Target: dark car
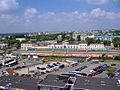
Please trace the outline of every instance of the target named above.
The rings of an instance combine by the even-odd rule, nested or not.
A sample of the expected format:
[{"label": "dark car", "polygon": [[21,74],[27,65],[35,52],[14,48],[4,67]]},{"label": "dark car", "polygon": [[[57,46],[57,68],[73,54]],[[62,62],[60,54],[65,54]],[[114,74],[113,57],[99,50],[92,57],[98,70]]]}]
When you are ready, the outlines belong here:
[{"label": "dark car", "polygon": [[41,72],[41,74],[45,74],[45,72]]},{"label": "dark car", "polygon": [[46,68],[43,68],[37,67],[37,69],[44,70],[46,70]]},{"label": "dark car", "polygon": [[115,74],[111,73],[107,73],[107,74],[109,78],[113,78]]},{"label": "dark car", "polygon": [[80,71],[86,68],[87,68],[87,66],[84,66],[80,67],[74,70],[76,71]]},{"label": "dark car", "polygon": [[97,67],[92,70],[96,71],[101,68],[103,67],[101,66],[99,66]]},{"label": "dark car", "polygon": [[59,65],[59,68],[64,68],[65,66],[66,65],[63,64]]},{"label": "dark car", "polygon": [[118,72],[119,73],[120,73],[120,69],[116,71]]},{"label": "dark car", "polygon": [[59,66],[55,63],[53,63],[54,66]]},{"label": "dark car", "polygon": [[92,77],[92,75],[90,74],[88,74],[88,77]]},{"label": "dark car", "polygon": [[87,76],[87,74],[85,73],[76,73],[82,75],[83,76]]},{"label": "dark car", "polygon": [[116,64],[111,64],[111,66],[116,66]]},{"label": "dark car", "polygon": [[53,68],[55,66],[53,65],[48,64],[47,67],[49,68]]}]

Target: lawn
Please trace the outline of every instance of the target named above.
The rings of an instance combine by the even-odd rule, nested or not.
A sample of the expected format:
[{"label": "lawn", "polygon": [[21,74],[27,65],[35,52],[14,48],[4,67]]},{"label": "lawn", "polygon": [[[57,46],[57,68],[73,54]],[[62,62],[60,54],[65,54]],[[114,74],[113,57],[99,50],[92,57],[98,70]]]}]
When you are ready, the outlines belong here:
[{"label": "lawn", "polygon": [[110,73],[114,74],[116,70],[116,68],[112,67],[110,67],[105,70],[109,73]]},{"label": "lawn", "polygon": [[120,60],[105,60],[106,63],[112,63],[117,62],[115,63],[120,63]]},{"label": "lawn", "polygon": [[44,62],[48,62],[52,61],[59,62],[66,62],[66,59],[65,58],[55,57],[45,57],[44,60]]}]

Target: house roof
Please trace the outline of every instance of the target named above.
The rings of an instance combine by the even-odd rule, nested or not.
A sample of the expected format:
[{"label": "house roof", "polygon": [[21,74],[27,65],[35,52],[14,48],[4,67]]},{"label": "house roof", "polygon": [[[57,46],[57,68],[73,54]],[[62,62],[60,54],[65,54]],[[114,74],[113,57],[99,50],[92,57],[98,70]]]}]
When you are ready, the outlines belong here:
[{"label": "house roof", "polygon": [[45,79],[39,82],[41,83],[38,84],[45,86],[49,86],[58,87],[62,87],[60,88],[65,87],[65,85],[69,77],[65,76],[54,75],[48,74],[50,75],[47,75]]},{"label": "house roof", "polygon": [[77,77],[76,83],[75,84],[73,88],[76,89],[81,89],[96,90],[120,90],[120,84],[119,84],[117,79],[112,79],[104,78],[100,78],[86,77]]},{"label": "house roof", "polygon": [[0,86],[1,86],[5,87],[7,84],[11,84],[11,87],[14,88],[18,88],[28,90],[37,90],[37,84],[38,80],[33,78],[27,77],[13,76],[3,76],[1,77],[0,78]]}]

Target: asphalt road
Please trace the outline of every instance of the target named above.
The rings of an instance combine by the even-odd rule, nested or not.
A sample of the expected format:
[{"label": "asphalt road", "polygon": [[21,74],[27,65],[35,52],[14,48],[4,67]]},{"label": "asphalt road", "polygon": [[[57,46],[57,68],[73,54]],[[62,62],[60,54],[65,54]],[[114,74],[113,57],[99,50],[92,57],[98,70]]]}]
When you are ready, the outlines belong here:
[{"label": "asphalt road", "polygon": [[84,63],[80,63],[76,66],[72,67],[73,66],[66,67],[62,69],[58,70],[60,71],[56,71],[43,75],[42,75],[38,78],[42,79],[44,78],[49,74],[53,74],[60,75],[64,73],[69,73],[71,71],[75,71],[75,69],[85,65],[88,66],[90,65],[90,62],[82,62]]},{"label": "asphalt road", "polygon": [[[87,75],[90,74],[90,70],[92,70],[94,68],[100,65],[100,64],[103,64],[102,62],[100,62],[98,64],[91,64],[91,61],[90,62],[83,62],[83,63],[78,64],[77,66],[74,66],[74,67],[67,67],[60,70],[59,71],[55,71],[55,72],[49,73],[49,74],[57,74],[57,75],[60,75],[64,73],[69,73],[70,71],[75,71],[76,68],[79,68],[79,67],[84,66],[84,65],[88,67],[86,69],[83,69],[82,71],[80,71],[80,73],[86,73]],[[106,73],[108,73],[105,71],[104,72],[93,77],[99,77],[99,78],[108,78],[108,75]],[[116,66],[114,66],[117,70],[120,69],[120,63],[114,62],[116,64]],[[48,74],[43,75],[39,77],[41,79],[45,78]],[[113,63],[112,61],[111,63],[106,63],[106,64],[111,65],[111,63]],[[105,63],[104,63],[105,64]]]}]

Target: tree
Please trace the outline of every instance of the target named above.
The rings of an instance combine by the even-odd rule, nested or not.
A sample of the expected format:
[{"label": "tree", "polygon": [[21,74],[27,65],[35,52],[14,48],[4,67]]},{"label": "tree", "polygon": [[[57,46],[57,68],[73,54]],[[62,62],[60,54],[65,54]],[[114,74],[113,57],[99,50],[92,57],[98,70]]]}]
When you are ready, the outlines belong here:
[{"label": "tree", "polygon": [[94,39],[92,38],[87,37],[86,39],[85,39],[87,44],[90,45],[92,43],[94,43]]},{"label": "tree", "polygon": [[115,55],[114,60],[120,60],[120,56],[116,56]]},{"label": "tree", "polygon": [[96,42],[95,43],[99,44],[103,41],[99,39],[98,39],[94,41]]},{"label": "tree", "polygon": [[77,37],[78,42],[79,41],[81,41],[81,36],[79,34]]},{"label": "tree", "polygon": [[120,47],[120,38],[114,38],[112,41],[112,42],[115,48],[116,47]]},{"label": "tree", "polygon": [[8,47],[7,45],[8,48],[17,47],[15,48],[20,48],[21,43],[20,42],[19,40],[6,40],[5,43],[7,43]]},{"label": "tree", "polygon": [[110,46],[111,45],[111,41],[107,40],[104,40],[103,43],[105,46]]},{"label": "tree", "polygon": [[30,41],[28,40],[25,40],[21,41],[21,43],[28,43]]}]

